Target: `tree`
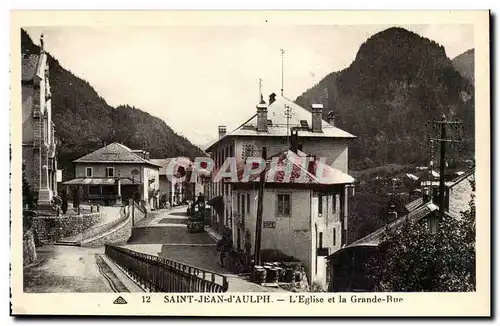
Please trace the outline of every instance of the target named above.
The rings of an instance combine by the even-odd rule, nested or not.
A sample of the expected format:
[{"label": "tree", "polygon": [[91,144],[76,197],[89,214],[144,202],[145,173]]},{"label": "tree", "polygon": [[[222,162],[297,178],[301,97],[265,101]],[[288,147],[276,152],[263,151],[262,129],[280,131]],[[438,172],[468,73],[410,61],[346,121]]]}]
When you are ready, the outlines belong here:
[{"label": "tree", "polygon": [[31,228],[32,223],[32,219],[35,214],[33,211],[36,205],[33,192],[32,193],[31,188],[26,176],[26,166],[24,163],[22,166],[22,184],[23,206],[23,228],[26,230]]},{"label": "tree", "polygon": [[371,277],[381,291],[394,292],[417,292],[421,291],[456,292],[475,291],[475,205],[473,195],[469,203],[469,210],[462,213],[462,217],[458,219],[447,215],[439,222],[439,229],[434,235],[430,232],[426,223],[405,221],[400,229],[387,228],[380,249],[380,255],[368,263],[368,269],[372,271]]}]

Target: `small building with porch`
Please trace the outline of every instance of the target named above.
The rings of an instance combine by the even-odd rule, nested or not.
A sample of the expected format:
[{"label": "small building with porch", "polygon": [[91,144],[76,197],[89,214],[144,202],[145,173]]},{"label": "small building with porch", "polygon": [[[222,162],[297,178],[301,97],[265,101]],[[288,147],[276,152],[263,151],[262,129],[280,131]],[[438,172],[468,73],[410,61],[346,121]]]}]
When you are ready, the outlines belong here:
[{"label": "small building with porch", "polygon": [[159,185],[159,172],[160,166],[149,160],[149,153],[141,150],[133,150],[119,143],[112,143],[74,161],[75,167],[75,178],[62,184],[79,191],[81,200],[104,205],[120,205],[135,196],[144,201],[147,208],[154,209],[158,207]]}]

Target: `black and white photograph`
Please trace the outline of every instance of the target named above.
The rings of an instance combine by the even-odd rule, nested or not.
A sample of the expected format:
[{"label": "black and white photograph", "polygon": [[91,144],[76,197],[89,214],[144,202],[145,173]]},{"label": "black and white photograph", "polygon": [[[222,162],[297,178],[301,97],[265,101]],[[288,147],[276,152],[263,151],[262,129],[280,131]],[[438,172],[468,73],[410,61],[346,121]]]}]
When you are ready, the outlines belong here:
[{"label": "black and white photograph", "polygon": [[[477,148],[479,128],[489,128],[489,102],[479,102],[477,94],[489,94],[488,63],[478,66],[478,55],[487,61],[489,48],[477,49],[478,26],[469,19],[414,23],[366,22],[360,13],[358,22],[281,23],[262,12],[257,24],[131,24],[24,24],[11,32],[17,36],[19,76],[13,76],[22,101],[12,101],[10,111],[23,112],[12,123],[20,139],[10,150],[19,153],[18,180],[19,206],[11,204],[11,223],[19,226],[19,252],[22,256],[18,290],[25,294],[113,294],[113,304],[134,311],[129,298],[147,303],[158,292],[163,303],[198,303],[234,302],[282,305],[288,310],[301,303],[399,304],[409,293],[476,293],[487,281],[478,272],[476,205],[482,195],[481,231],[489,249],[489,148]],[[470,13],[488,22],[488,11]],[[489,264],[488,251],[483,261]]]}]

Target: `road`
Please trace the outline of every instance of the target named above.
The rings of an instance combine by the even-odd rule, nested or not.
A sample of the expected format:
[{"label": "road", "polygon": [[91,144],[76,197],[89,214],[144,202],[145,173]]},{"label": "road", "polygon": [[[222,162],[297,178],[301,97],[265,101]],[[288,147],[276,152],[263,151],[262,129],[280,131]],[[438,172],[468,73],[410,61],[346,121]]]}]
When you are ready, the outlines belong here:
[{"label": "road", "polygon": [[[107,259],[104,254],[104,247],[92,248],[88,248],[73,246],[47,245],[37,248],[37,253],[38,257],[37,262],[33,265],[23,269],[24,279],[24,291],[33,293],[64,292],[126,292],[129,290],[124,287],[124,282],[128,285],[131,283],[116,270],[114,272],[106,262]],[[119,207],[107,207],[101,206],[102,220],[96,225],[101,225],[120,218]],[[80,234],[63,239],[67,241],[74,241],[80,239]],[[136,292],[141,290],[132,285],[128,287]]]},{"label": "road", "polygon": [[109,267],[102,263],[102,256],[104,253],[104,248],[86,248],[70,246],[64,246],[48,245],[37,249],[38,258],[36,263],[32,266],[24,268],[24,291],[35,293],[82,292],[90,293],[97,292],[118,292],[127,291],[114,273],[109,271]]}]

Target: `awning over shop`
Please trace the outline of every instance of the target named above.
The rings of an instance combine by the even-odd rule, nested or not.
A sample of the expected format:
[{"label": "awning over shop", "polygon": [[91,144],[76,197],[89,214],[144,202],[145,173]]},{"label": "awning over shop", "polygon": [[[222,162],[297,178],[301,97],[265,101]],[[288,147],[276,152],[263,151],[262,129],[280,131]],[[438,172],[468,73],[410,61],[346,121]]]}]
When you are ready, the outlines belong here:
[{"label": "awning over shop", "polygon": [[[117,178],[77,178],[70,180],[62,183],[65,185],[116,185],[118,180]],[[131,178],[120,178],[121,184],[121,185],[142,184],[142,183],[136,180],[132,180]]]}]

